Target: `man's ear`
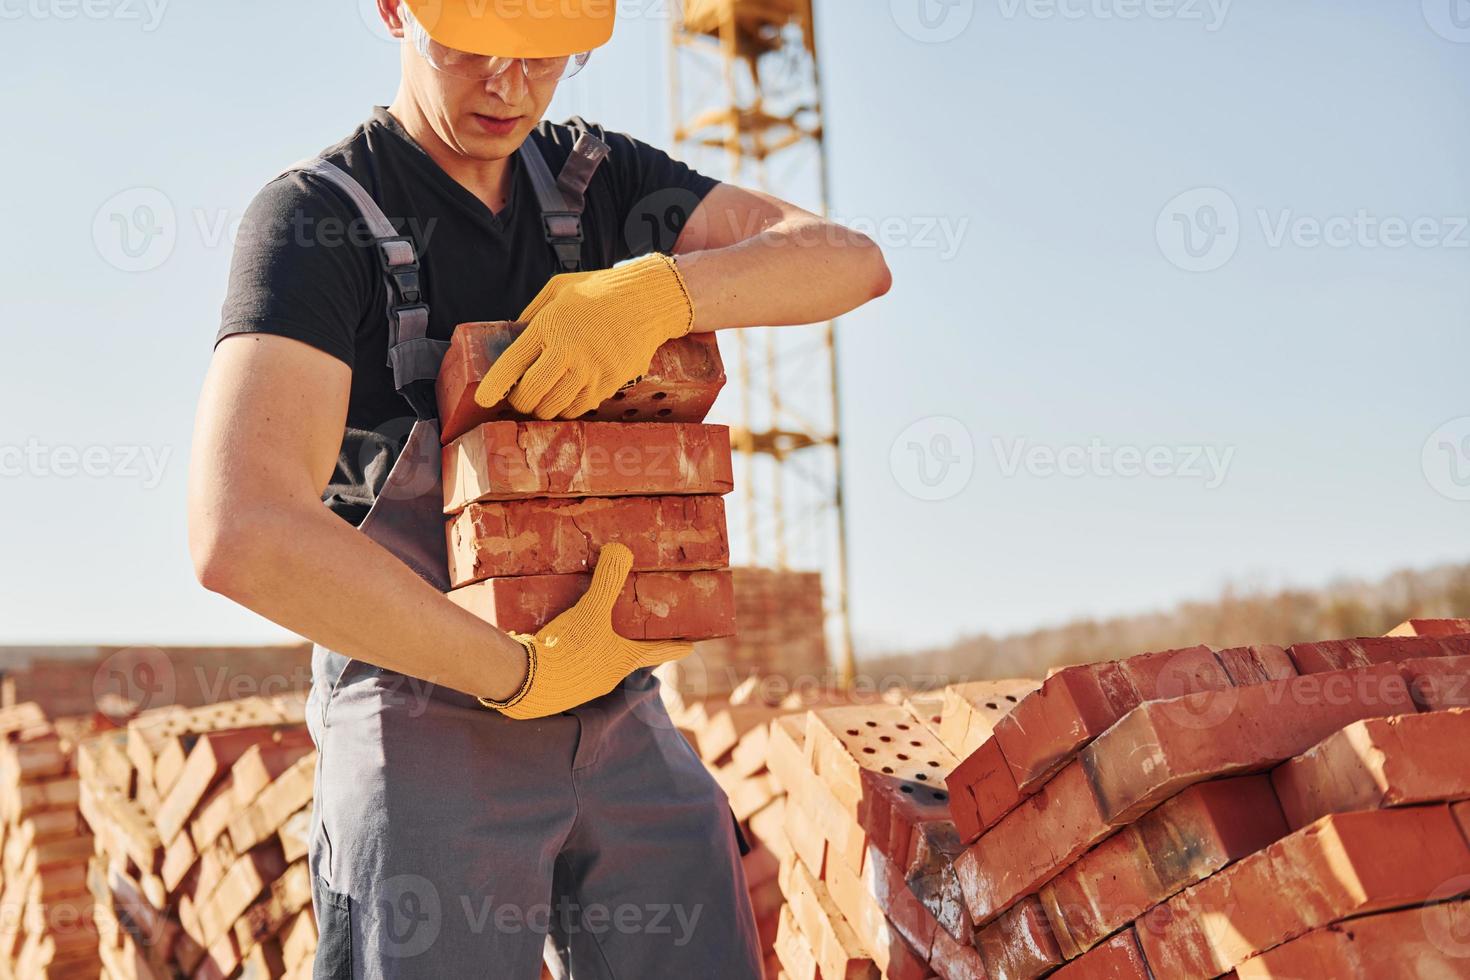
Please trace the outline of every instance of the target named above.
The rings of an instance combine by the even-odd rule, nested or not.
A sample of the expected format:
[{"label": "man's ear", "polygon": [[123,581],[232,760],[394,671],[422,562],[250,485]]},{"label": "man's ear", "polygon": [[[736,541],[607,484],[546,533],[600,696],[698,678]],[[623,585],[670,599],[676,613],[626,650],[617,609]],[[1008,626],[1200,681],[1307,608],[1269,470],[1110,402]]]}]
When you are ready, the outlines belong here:
[{"label": "man's ear", "polygon": [[402,0],[376,0],[380,16],[392,36],[396,38],[403,38],[404,34],[403,20],[399,12],[399,6]]}]

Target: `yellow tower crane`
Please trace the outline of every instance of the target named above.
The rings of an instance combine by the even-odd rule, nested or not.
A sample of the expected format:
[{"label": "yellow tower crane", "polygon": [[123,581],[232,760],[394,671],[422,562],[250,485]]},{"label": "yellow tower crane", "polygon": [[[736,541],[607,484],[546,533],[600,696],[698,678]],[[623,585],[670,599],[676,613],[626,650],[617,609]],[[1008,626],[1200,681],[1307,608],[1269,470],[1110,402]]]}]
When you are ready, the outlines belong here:
[{"label": "yellow tower crane", "polygon": [[[808,328],[733,332],[738,424],[731,425],[732,443],[740,461],[739,502],[731,521],[739,528],[731,543],[745,547],[744,563],[782,568],[800,568],[822,572],[829,636],[844,685],[850,684],[855,673],[849,612],[835,323]],[[826,216],[829,190],[812,0],[683,0],[681,13],[674,16],[670,66],[675,142],[686,159],[713,175],[771,191]]]}]

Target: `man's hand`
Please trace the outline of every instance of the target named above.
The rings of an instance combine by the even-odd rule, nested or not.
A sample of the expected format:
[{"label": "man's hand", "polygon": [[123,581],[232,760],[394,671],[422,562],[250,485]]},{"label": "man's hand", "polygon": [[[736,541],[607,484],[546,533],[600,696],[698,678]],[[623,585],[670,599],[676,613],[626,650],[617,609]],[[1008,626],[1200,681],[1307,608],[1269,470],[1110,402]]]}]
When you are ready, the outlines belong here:
[{"label": "man's hand", "polygon": [[481,703],[516,719],[532,719],[560,713],[606,694],[634,669],[649,667],[686,656],[692,651],[692,643],[677,641],[632,641],[615,634],[612,625],[612,609],[632,568],[632,554],[625,544],[614,543],[603,546],[589,589],[575,606],[555,618],[533,637],[511,634],[526,644],[529,660],[527,679],[520,692],[508,701],[497,702],[482,698]]},{"label": "man's hand", "polygon": [[629,382],[644,374],[661,344],[690,332],[694,308],[673,258],[656,253],[614,269],[554,276],[518,319],[528,325],[522,334],[497,360],[476,391],[475,400],[481,407],[493,407],[508,396],[512,409],[541,419],[576,418],[591,411]]}]

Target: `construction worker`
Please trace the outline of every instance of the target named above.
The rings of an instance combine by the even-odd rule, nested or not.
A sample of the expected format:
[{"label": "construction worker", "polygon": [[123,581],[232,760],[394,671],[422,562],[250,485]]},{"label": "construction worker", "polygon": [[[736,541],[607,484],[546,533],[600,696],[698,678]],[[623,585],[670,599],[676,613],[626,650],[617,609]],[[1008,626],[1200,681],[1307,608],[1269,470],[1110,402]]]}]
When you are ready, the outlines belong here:
[{"label": "construction worker", "polygon": [[522,319],[529,324],[477,393],[543,419],[578,417],[645,370],[657,346],[690,331],[825,321],[886,292],[891,279],[873,242],[773,197],[711,180],[641,141],[575,120],[560,126],[541,119],[559,83],[580,71],[613,31],[614,0],[377,0],[383,23],[403,42],[399,93],[342,141],[269,182],[251,204],[238,237],[220,329],[198,412],[190,478],[190,545],[201,584],[314,641],[308,723],[319,751],[309,857],[320,936],[315,977],[536,978],[542,957],[576,978],[760,977],[761,960],[729,802],[664,712],[651,666],[688,652],[687,643],[633,643],[612,633],[610,607],[630,568],[626,548],[604,548],[586,596],[533,637],[505,634],[449,601],[433,379],[454,327],[461,322]]}]

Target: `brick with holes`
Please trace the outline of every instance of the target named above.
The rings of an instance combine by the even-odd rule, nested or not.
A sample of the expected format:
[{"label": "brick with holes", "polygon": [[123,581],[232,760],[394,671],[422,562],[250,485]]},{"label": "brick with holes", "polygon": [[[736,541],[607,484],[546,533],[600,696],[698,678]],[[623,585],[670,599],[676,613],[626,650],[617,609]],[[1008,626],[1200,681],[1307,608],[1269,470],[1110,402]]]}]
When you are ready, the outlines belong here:
[{"label": "brick with holes", "polygon": [[715,495],[620,498],[540,499],[472,504],[446,525],[451,585],[459,587],[496,577],[590,572],[603,545],[615,542],[627,545],[632,552],[635,571],[687,571],[725,568],[730,561],[724,501]]},{"label": "brick with holes", "polygon": [[1279,765],[1271,775],[1286,818],[1294,829],[1306,826],[1325,814],[1431,802],[1446,802],[1470,798],[1470,767],[1466,763],[1466,746],[1470,744],[1470,709],[1455,709],[1360,721],[1347,726],[1300,755]]},{"label": "brick with holes", "polygon": [[996,724],[1022,699],[1040,687],[1039,682],[1028,679],[1008,679],[1004,680],[966,682],[947,686],[943,694],[938,736],[958,758],[964,759],[990,737]]},{"label": "brick with holes", "polygon": [[1470,889],[1470,851],[1446,805],[1330,815],[1215,874],[1165,903],[1139,927],[1139,940],[1151,970],[1159,980],[1215,977],[1232,969],[1254,955],[1346,917],[1421,903],[1432,898],[1443,900]]},{"label": "brick with holes", "polygon": [[900,706],[884,704],[835,707],[808,711],[804,750],[808,765],[826,781],[837,797],[857,817],[864,793],[862,770],[891,777],[895,783],[905,780],[945,792],[945,777],[958,761],[939,740]]},{"label": "brick with holes", "polygon": [[517,422],[489,422],[470,430],[443,448],[443,478],[446,515],[456,514],[473,502],[536,498],[613,497],[651,495],[726,494],[734,487],[729,432],[726,426],[689,423]]},{"label": "brick with holes", "polygon": [[[658,349],[642,379],[613,395],[584,418],[599,421],[701,422],[705,418],[726,380],[717,342],[712,334],[692,334],[665,343]],[[500,321],[460,324],[456,329],[440,368],[436,386],[443,442],[450,442],[476,426],[489,421],[523,419],[505,401],[486,409],[475,403],[474,394],[481,380],[498,358],[524,330],[524,324]]]}]

